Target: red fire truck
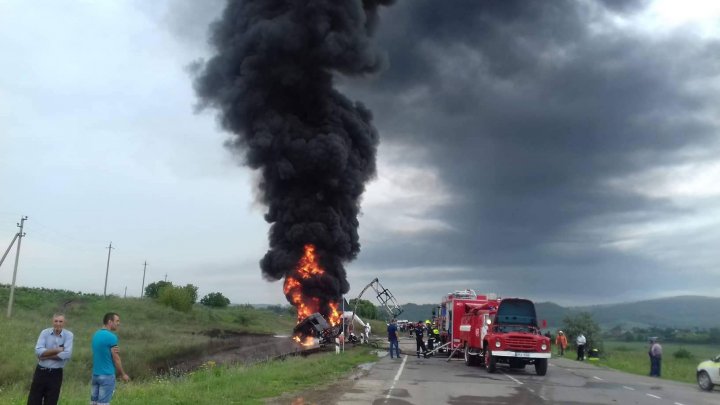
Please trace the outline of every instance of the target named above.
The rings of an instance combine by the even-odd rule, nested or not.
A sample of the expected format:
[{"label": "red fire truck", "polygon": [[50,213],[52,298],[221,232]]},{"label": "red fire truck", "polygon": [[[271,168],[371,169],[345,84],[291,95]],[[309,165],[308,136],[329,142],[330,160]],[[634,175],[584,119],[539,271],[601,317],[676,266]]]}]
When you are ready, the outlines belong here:
[{"label": "red fire truck", "polygon": [[461,319],[466,311],[466,305],[481,305],[497,301],[495,294],[479,295],[473,290],[467,290],[457,291],[450,293],[443,297],[442,301],[437,314],[436,322],[441,332],[441,341],[450,342],[447,350],[451,352],[455,349],[462,347],[462,341],[460,337],[460,333]]},{"label": "red fire truck", "polygon": [[465,303],[465,313],[459,323],[459,332],[460,344],[464,350],[465,361],[468,366],[483,364],[489,373],[495,372],[498,363],[508,364],[510,368],[523,368],[529,364],[533,364],[538,375],[543,375],[547,374],[548,360],[551,356],[550,339],[542,335],[538,325],[535,307],[531,300],[516,298],[505,298],[501,300],[490,301],[483,303]]}]

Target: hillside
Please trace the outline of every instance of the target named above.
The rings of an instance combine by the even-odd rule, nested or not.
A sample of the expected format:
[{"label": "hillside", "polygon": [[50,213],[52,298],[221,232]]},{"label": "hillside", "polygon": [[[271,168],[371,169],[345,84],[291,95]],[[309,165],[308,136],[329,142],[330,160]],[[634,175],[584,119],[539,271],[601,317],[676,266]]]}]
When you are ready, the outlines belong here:
[{"label": "hillside", "polygon": [[[620,324],[623,328],[640,327],[650,327],[701,328],[720,327],[720,298],[699,296],[679,296],[674,297],[625,303],[586,306],[564,307],[551,302],[542,302],[536,303],[538,318],[547,320],[550,329],[555,329],[561,327],[563,318],[567,315],[582,312],[590,312],[595,320],[604,328],[610,328]],[[432,304],[419,304],[410,303],[402,305],[404,311],[399,318],[413,321],[428,319],[438,305]]]}]

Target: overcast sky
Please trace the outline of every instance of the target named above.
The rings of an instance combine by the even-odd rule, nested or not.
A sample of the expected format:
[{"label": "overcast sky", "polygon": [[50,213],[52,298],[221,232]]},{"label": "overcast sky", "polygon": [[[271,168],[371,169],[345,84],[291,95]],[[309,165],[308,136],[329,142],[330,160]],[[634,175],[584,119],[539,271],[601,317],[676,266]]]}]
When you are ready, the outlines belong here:
[{"label": "overcast sky", "polygon": [[[375,43],[389,61],[381,73],[361,78],[336,78],[339,90],[370,108],[380,137],[377,178],[368,185],[359,219],[361,250],[356,261],[346,264],[352,297],[376,276],[402,302],[437,303],[446,292],[466,288],[569,305],[595,304],[688,294],[717,296],[720,283],[720,64],[720,4],[714,1],[568,0],[542,1],[402,1],[381,10]],[[176,284],[195,283],[202,295],[219,290],[236,303],[285,303],[281,282],[269,283],[262,278],[258,263],[268,248],[265,207],[256,202],[256,175],[222,144],[229,136],[217,126],[213,110],[195,113],[196,98],[187,66],[211,55],[207,42],[208,24],[220,16],[224,1],[125,1],[121,2],[0,0],[0,253],[9,245],[21,215],[27,215],[17,285],[102,293],[109,242],[113,243],[108,293],[140,295],[144,260],[148,262],[146,284],[166,278]],[[13,252],[0,267],[0,283],[11,283]]]}]

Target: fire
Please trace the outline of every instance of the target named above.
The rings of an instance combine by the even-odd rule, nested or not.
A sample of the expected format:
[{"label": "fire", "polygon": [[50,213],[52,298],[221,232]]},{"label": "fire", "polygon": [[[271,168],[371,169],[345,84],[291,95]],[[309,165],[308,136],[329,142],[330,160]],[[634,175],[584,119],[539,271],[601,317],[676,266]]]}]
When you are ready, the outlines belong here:
[{"label": "fire", "polygon": [[299,336],[295,336],[294,335],[293,340],[303,346],[314,346],[315,344],[315,340],[312,336],[308,336],[303,339]]},{"label": "fire", "polygon": [[[321,313],[327,320],[330,325],[335,326],[339,325],[341,321],[341,314],[338,308],[338,303],[334,301],[323,301],[318,297],[308,296],[303,289],[303,281],[323,277],[325,270],[320,266],[316,252],[316,247],[311,244],[304,245],[304,254],[300,259],[294,272],[287,276],[284,283],[283,290],[287,298],[297,309],[297,323],[301,322],[313,313]],[[297,341],[301,341],[298,337]]]},{"label": "fire", "polygon": [[329,305],[331,309],[331,312],[328,317],[328,321],[332,326],[336,326],[340,323],[341,319],[341,315],[339,311],[338,310],[338,304],[335,302],[330,302]]}]

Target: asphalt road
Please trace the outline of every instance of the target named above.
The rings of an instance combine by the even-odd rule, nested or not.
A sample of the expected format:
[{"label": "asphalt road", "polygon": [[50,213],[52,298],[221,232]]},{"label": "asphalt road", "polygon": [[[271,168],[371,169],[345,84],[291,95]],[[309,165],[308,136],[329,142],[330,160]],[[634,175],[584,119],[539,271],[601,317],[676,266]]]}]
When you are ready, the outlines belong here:
[{"label": "asphalt road", "polygon": [[633,375],[598,367],[588,363],[562,359],[552,359],[546,376],[537,376],[532,365],[523,370],[511,370],[500,366],[497,373],[490,374],[482,367],[467,367],[461,359],[454,359],[448,362],[446,357],[416,358],[414,340],[401,339],[400,346],[404,354],[398,359],[382,358],[374,365],[366,376],[357,380],[353,386],[345,391],[336,403],[345,405],[354,404],[392,405],[409,404],[423,405],[428,404],[472,405],[479,404],[588,404],[713,405],[720,405],[720,391],[717,387],[714,392],[702,392],[696,385],[672,382],[654,378]]}]

